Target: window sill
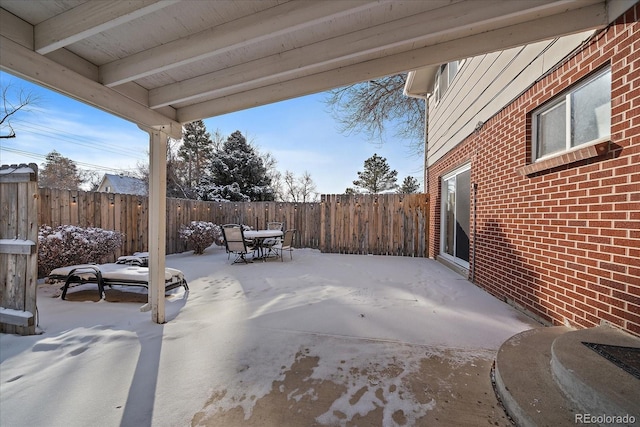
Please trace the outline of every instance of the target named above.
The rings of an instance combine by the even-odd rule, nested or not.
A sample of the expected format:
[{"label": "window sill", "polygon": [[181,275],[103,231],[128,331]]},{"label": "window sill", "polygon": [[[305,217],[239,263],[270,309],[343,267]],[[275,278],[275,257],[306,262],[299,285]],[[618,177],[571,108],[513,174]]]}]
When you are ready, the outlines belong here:
[{"label": "window sill", "polygon": [[517,169],[517,173],[522,176],[529,175],[543,171],[566,165],[586,159],[602,156],[608,153],[609,149],[610,139],[605,139],[589,145],[579,147],[573,150],[561,153],[552,157],[546,158]]}]

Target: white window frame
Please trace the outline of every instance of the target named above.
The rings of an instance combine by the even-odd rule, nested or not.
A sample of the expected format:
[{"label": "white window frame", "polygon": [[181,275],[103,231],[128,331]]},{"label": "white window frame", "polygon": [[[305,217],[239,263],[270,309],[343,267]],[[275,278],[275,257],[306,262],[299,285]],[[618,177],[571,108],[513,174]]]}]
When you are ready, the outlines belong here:
[{"label": "white window frame", "polygon": [[[532,133],[531,156],[534,162],[543,160],[590,145],[606,140],[610,139],[611,100],[609,100],[609,132],[608,134],[590,141],[586,141],[578,145],[572,146],[572,137],[573,123],[571,119],[572,105],[572,95],[576,92],[608,73],[612,73],[610,67],[607,67],[594,74],[584,81],[573,87],[565,93],[550,100],[532,112]],[[566,127],[565,132],[565,146],[564,150],[560,150],[542,155],[538,157],[538,147],[539,143],[538,134],[538,120],[541,115],[558,107],[564,101]],[[609,96],[611,96],[611,89],[609,89]]]},{"label": "white window frame", "polygon": [[[436,72],[433,91],[435,102],[438,103],[450,87],[456,75],[459,73],[460,69],[466,60],[458,60],[460,61],[455,61],[445,64],[440,65],[437,72]],[[442,90],[443,86],[445,90]]]}]

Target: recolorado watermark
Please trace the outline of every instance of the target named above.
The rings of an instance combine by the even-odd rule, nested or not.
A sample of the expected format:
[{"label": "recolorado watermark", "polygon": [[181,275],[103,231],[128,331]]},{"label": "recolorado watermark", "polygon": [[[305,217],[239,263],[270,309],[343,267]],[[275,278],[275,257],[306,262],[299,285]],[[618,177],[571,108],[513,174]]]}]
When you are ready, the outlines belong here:
[{"label": "recolorado watermark", "polygon": [[623,415],[611,415],[603,414],[599,415],[584,413],[583,414],[577,413],[575,416],[574,420],[576,424],[620,424],[625,425],[635,424],[636,420],[635,416],[627,414]]}]

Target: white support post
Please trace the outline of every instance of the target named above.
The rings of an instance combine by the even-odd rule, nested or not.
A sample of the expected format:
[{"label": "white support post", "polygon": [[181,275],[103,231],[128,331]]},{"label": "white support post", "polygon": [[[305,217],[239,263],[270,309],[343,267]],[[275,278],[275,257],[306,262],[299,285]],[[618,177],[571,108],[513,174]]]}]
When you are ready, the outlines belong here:
[{"label": "white support post", "polygon": [[166,159],[168,135],[162,131],[145,129],[150,133],[149,200],[149,275],[148,300],[152,313],[152,321],[161,324],[165,323],[165,267],[166,245]]}]

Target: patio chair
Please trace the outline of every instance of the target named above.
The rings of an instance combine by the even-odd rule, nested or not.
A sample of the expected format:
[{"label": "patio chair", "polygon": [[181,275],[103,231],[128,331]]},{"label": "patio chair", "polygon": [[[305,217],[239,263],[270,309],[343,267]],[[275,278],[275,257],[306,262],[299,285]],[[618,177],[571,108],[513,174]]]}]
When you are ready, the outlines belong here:
[{"label": "patio chair", "polygon": [[227,228],[240,227],[240,225],[238,224],[226,224],[221,226],[222,233],[225,246],[225,249],[228,254],[228,259],[230,259],[230,256],[231,252],[230,252],[228,247],[226,238],[224,238],[224,229]]},{"label": "patio chair", "polygon": [[250,262],[246,258],[247,254],[256,250],[245,238],[244,235],[243,227],[236,224],[226,224],[222,229],[226,249],[229,254],[234,253],[236,257],[232,264],[243,262],[246,263]]},{"label": "patio chair", "polygon": [[283,260],[283,255],[284,251],[289,251],[291,260],[292,259],[293,245],[295,235],[297,231],[296,229],[292,229],[285,231],[284,236],[281,242],[272,246],[272,248],[276,254],[280,256],[282,262]]},{"label": "patio chair", "polygon": [[[281,237],[270,237],[264,239],[261,244],[262,247],[267,250],[267,254],[264,256],[267,258],[272,254],[276,254],[272,247],[281,243],[282,239]],[[267,230],[278,230],[283,231],[284,223],[282,222],[267,222]]]}]

